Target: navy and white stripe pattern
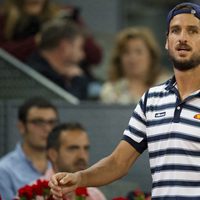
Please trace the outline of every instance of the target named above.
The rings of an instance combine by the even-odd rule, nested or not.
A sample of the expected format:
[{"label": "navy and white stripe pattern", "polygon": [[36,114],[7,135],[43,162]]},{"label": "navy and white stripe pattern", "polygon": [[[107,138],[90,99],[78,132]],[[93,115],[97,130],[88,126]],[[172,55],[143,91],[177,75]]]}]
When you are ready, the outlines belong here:
[{"label": "navy and white stripe pattern", "polygon": [[164,84],[151,88],[142,98],[132,115],[130,119],[128,127],[124,132],[123,139],[130,143],[138,152],[142,153],[147,147],[149,154],[151,171],[153,180],[152,187],[152,200],[200,200],[200,90],[193,93],[183,101],[180,100],[174,77]]}]

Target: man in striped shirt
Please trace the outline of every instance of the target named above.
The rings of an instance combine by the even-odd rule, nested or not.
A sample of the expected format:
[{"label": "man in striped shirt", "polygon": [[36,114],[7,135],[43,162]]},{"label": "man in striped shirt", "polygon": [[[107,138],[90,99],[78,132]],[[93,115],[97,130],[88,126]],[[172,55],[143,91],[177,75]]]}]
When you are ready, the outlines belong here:
[{"label": "man in striped shirt", "polygon": [[[123,139],[111,155],[103,159],[93,166],[86,170],[78,172],[74,174],[66,173],[57,174],[51,178],[50,187],[55,199],[60,199],[62,193],[66,193],[74,189],[79,186],[98,186],[107,184],[125,175],[138,157],[145,149],[148,149],[153,182],[152,185],[152,200],[200,200],[200,5],[189,3],[183,3],[178,5],[169,12],[167,20],[168,29],[167,33],[166,48],[173,63],[175,76],[170,80],[163,84],[152,88],[144,94],[132,115],[130,119],[128,127],[124,132]],[[60,188],[59,184],[64,186]]]}]

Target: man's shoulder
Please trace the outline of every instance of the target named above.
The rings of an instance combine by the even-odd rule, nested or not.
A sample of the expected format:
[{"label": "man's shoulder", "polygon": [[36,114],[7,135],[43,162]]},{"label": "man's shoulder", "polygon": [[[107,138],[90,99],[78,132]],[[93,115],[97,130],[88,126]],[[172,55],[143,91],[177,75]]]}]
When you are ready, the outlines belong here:
[{"label": "man's shoulder", "polygon": [[14,150],[10,152],[3,156],[0,160],[0,170],[4,170],[3,169],[7,171],[7,170],[14,169],[15,169],[15,167],[19,159],[19,156],[16,150]]},{"label": "man's shoulder", "polygon": [[36,51],[30,55],[26,61],[26,65],[27,63],[31,68],[35,69],[35,70],[40,72],[47,71],[49,70],[50,66],[46,59],[43,57],[42,56],[39,51]]},{"label": "man's shoulder", "polygon": [[170,79],[169,79],[164,82],[158,85],[153,86],[148,90],[151,91],[164,91],[169,84],[169,82],[172,80]]}]

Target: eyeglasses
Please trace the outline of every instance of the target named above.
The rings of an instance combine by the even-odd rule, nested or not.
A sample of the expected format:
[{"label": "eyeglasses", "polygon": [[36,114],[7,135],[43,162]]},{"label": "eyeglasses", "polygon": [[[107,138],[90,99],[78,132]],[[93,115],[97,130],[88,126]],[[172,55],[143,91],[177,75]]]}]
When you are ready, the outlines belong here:
[{"label": "eyeglasses", "polygon": [[44,125],[55,126],[57,123],[58,125],[58,120],[57,119],[53,119],[47,120],[41,119],[37,118],[39,119],[30,119],[25,122],[30,123],[36,126],[41,127],[46,126]]}]

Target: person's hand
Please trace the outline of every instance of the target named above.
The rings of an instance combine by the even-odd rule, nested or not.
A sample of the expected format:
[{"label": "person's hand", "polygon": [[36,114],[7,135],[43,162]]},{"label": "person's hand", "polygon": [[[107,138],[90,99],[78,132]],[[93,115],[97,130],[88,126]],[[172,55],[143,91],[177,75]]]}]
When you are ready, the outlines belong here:
[{"label": "person's hand", "polygon": [[82,70],[79,66],[75,65],[70,65],[72,66],[67,66],[64,70],[64,75],[70,79],[77,76],[82,76],[83,75],[83,71]]},{"label": "person's hand", "polygon": [[51,177],[50,181],[49,182],[49,187],[51,188],[51,192],[55,200],[62,200],[63,198],[66,194],[71,192],[75,190],[78,186],[80,181],[80,177],[78,172],[76,173],[72,173],[60,172],[62,173],[57,173]]}]

